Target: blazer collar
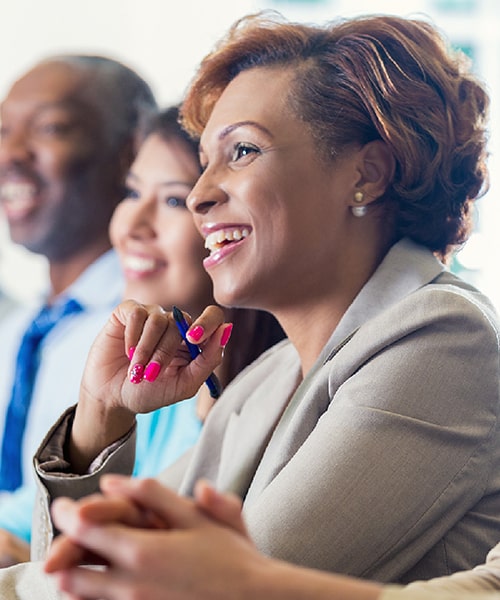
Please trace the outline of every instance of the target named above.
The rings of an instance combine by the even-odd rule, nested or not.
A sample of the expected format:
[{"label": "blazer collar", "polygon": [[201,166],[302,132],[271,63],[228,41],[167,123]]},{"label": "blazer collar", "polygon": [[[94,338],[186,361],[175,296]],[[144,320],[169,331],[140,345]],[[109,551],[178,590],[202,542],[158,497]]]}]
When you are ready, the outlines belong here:
[{"label": "blazer collar", "polygon": [[393,245],[377,269],[355,298],[343,316],[312,369],[313,373],[340,347],[348,340],[361,325],[379,314],[405,297],[436,278],[446,267],[436,258],[430,250],[405,238]]}]

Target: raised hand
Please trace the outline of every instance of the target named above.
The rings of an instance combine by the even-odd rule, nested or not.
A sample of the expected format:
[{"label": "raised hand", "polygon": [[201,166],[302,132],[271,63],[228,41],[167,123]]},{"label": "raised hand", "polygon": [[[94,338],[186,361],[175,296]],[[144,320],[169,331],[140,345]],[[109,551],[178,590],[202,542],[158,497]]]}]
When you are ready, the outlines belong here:
[{"label": "raised hand", "polygon": [[202,353],[192,361],[171,314],[156,305],[143,305],[129,300],[119,304],[91,348],[82,381],[80,396],[73,425],[69,448],[69,458],[75,472],[84,472],[88,465],[101,450],[122,436],[132,427],[137,413],[148,412],[193,396],[222,359],[223,348],[221,342],[227,341],[226,329],[230,324],[223,324],[223,311],[217,306],[208,306],[192,325],[190,332],[195,328],[196,333],[201,334],[191,341],[200,345]]}]

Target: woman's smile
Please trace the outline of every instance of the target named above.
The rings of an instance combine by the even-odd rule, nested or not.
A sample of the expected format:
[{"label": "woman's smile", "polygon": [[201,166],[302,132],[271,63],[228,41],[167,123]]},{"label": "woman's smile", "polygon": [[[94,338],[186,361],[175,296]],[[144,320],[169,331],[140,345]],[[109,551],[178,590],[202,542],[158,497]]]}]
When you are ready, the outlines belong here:
[{"label": "woman's smile", "polygon": [[156,276],[166,269],[168,264],[166,260],[153,257],[141,254],[133,253],[123,255],[121,259],[122,267],[127,278],[137,280]]},{"label": "woman's smile", "polygon": [[[216,228],[210,227],[205,228],[204,234],[206,235],[205,242],[205,247],[209,250],[210,254],[204,261],[204,266],[208,269],[212,266],[220,262],[237,248],[241,246],[244,241],[251,233],[251,227],[247,226],[216,226]],[[206,233],[207,229],[211,232]]]}]

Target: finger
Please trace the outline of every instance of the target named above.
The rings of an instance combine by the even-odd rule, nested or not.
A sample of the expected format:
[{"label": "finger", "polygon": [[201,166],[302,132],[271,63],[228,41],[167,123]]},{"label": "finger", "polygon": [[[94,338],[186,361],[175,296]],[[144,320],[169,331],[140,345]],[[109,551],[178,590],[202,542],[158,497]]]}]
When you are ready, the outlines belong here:
[{"label": "finger", "polygon": [[207,481],[200,480],[195,484],[194,493],[196,504],[200,508],[209,516],[221,524],[226,525],[248,537],[248,532],[242,514],[242,502],[240,498],[233,494],[222,494],[216,491]]},{"label": "finger", "polygon": [[204,309],[201,315],[192,322],[188,330],[187,335],[189,341],[196,344],[200,344],[210,337],[219,327],[224,321],[224,312],[219,306],[211,305]]},{"label": "finger", "polygon": [[142,333],[144,322],[146,321],[148,314],[147,308],[143,305],[132,300],[125,300],[118,305],[114,311],[111,318],[118,324],[125,329],[124,334],[125,349],[124,350],[125,355],[130,357],[130,350],[135,347]]},{"label": "finger", "polygon": [[60,534],[52,543],[47,554],[44,565],[44,571],[47,573],[52,573],[60,570],[67,569],[86,564],[99,564],[103,562],[102,559],[98,558],[95,554],[80,546],[64,534]]},{"label": "finger", "polygon": [[130,478],[117,475],[106,475],[101,478],[101,489],[106,493],[123,495],[137,503],[141,508],[149,510],[160,517],[168,528],[185,529],[207,522],[207,518],[197,509],[192,499],[182,497],[166,487],[156,480],[151,478],[146,479]]},{"label": "finger", "polygon": [[[159,306],[136,307],[129,315],[129,321],[125,332],[126,344],[133,348],[129,372],[129,378],[132,383],[140,383],[145,379],[153,382],[159,374],[161,367],[170,364],[172,360],[178,353],[181,342],[169,314]],[[185,364],[188,356],[182,363]]]},{"label": "finger", "polygon": [[[72,600],[119,600],[132,597],[132,593],[130,587],[130,583],[127,579],[120,576],[113,571],[100,571],[95,569],[83,567],[65,570],[54,574],[53,577],[59,589],[69,595]],[[136,594],[137,599],[142,596]]]},{"label": "finger", "polygon": [[52,512],[55,521],[63,518],[69,510],[75,511],[81,519],[92,522],[96,524],[102,523],[119,522],[135,527],[148,527],[149,523],[144,513],[134,504],[122,497],[105,497],[100,494],[95,494],[84,498],[75,503],[71,501],[69,505],[65,498],[59,498],[54,501],[52,505]]},{"label": "finger", "polygon": [[[56,499],[53,503],[51,509],[54,523],[59,530],[76,543],[84,536],[89,524],[96,525],[118,523],[138,528],[156,529],[165,528],[165,522],[149,511],[142,510],[128,499],[120,497],[94,495],[76,502],[65,498]],[[102,560],[95,562],[95,557],[89,557],[74,548],[70,548],[68,541],[68,550],[61,550],[60,545],[55,545],[49,564],[51,571],[93,561],[93,564],[100,564]],[[63,540],[57,543],[62,544]]]},{"label": "finger", "polygon": [[[232,329],[232,324],[223,323],[212,333],[210,337],[205,339],[200,352],[185,368],[181,374],[180,382],[182,386],[188,387],[194,381],[200,382],[204,380],[221,364],[225,345],[229,338],[230,333]],[[206,331],[204,335],[206,338]],[[169,372],[167,367],[167,373]]]},{"label": "finger", "polygon": [[[131,361],[131,365],[138,363],[143,365],[150,361],[153,353],[171,324],[169,314],[159,305],[149,305],[141,304],[131,300],[126,300],[117,307],[113,314],[115,319],[125,328],[124,333],[125,353]],[[174,354],[179,344],[177,336],[172,336],[173,350],[170,354]]]},{"label": "finger", "polygon": [[[162,561],[166,555],[167,549],[163,535],[172,535],[170,532],[166,534],[155,530],[135,529],[121,524],[97,525],[87,522],[79,522],[72,520],[65,523],[64,535],[76,545],[85,549],[87,553],[84,557],[85,562],[88,556],[98,557],[97,561],[92,564],[111,565],[117,569],[123,569],[127,571],[140,570],[146,566]],[[61,569],[54,568],[53,562],[50,566],[52,571]],[[77,566],[73,563],[70,567]]]}]

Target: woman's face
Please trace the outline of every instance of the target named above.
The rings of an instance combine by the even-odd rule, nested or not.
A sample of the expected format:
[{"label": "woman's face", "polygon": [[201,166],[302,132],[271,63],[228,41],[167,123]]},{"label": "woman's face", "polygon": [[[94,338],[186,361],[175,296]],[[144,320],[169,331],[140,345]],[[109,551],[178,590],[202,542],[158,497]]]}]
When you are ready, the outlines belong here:
[{"label": "woman's face", "polygon": [[174,303],[195,315],[208,303],[213,302],[211,282],[201,263],[207,253],[203,245],[203,241],[194,225],[192,217],[186,207],[185,201],[199,175],[200,170],[198,162],[181,141],[174,140],[168,141],[153,133],[144,141],[126,179],[127,194],[115,210],[110,227],[111,240],[119,255],[126,280],[125,297],[144,303],[157,303],[169,309]]},{"label": "woman's face", "polygon": [[330,297],[331,290],[342,284],[347,268],[351,266],[353,249],[349,234],[353,219],[349,209],[359,177],[354,166],[354,160],[347,156],[327,165],[322,161],[307,124],[297,118],[290,108],[288,100],[293,72],[287,69],[255,68],[241,73],[228,85],[215,105],[201,139],[201,161],[205,171],[190,194],[188,205],[211,253],[204,263],[214,282],[215,297],[221,304],[261,308],[273,311],[304,299]]}]

